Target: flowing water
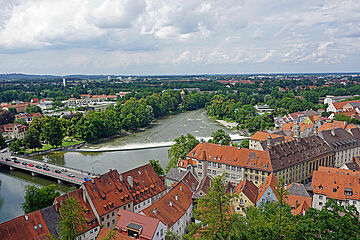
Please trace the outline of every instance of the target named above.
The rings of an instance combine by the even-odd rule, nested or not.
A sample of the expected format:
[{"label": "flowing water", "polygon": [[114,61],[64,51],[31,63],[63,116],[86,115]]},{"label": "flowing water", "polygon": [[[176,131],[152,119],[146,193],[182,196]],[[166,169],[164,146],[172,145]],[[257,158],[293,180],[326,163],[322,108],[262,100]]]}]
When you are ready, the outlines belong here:
[{"label": "flowing water", "polygon": [[[121,172],[140,166],[147,163],[152,159],[157,159],[164,168],[168,161],[167,152],[174,138],[189,133],[197,137],[206,139],[210,137],[211,133],[221,128],[236,139],[242,138],[234,132],[225,128],[207,117],[205,110],[201,109],[171,116],[157,121],[144,131],[109,140],[99,144],[86,146],[81,152],[77,151],[67,152],[56,152],[32,157],[40,161],[44,161],[95,172],[96,173],[104,173],[111,169],[116,169]],[[10,173],[2,168],[0,170],[0,178],[2,182],[0,189],[0,222],[7,220],[22,214],[19,204],[23,201],[24,191],[24,185],[31,183],[39,185],[47,185],[54,182],[41,178],[15,171]],[[69,187],[65,187],[59,190],[66,191]]]}]

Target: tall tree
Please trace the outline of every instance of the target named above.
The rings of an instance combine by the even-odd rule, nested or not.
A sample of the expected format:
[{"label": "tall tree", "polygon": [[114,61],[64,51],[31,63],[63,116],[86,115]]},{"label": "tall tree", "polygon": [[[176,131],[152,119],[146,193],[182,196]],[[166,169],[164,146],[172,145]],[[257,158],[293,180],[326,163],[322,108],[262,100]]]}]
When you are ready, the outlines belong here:
[{"label": "tall tree", "polygon": [[231,203],[235,195],[232,196],[225,191],[225,174],[220,175],[211,180],[211,185],[206,196],[198,200],[198,203],[196,208],[193,212],[195,218],[199,223],[192,224],[190,228],[192,235],[196,233],[199,235],[199,239],[212,239],[215,235],[222,236],[230,231],[231,231],[233,222],[232,219],[233,214],[231,210]]},{"label": "tall tree", "polygon": [[185,135],[187,136],[182,135],[174,140],[174,144],[172,145],[168,151],[168,154],[169,162],[166,168],[166,172],[168,172],[171,167],[177,167],[177,163],[180,157],[181,158],[185,158],[188,152],[190,152],[199,142],[193,135],[189,134]]},{"label": "tall tree", "polygon": [[14,122],[15,118],[13,114],[10,111],[6,110],[2,110],[0,113],[0,125],[7,124]]},{"label": "tall tree", "polygon": [[40,133],[35,127],[31,127],[31,125],[28,130],[27,130],[25,135],[22,141],[23,145],[28,148],[31,149],[41,148],[42,146],[40,139]]},{"label": "tall tree", "polygon": [[217,144],[221,143],[223,145],[230,145],[231,138],[230,135],[223,130],[221,129],[219,129],[211,134],[211,138],[212,137],[209,142]]},{"label": "tall tree", "polygon": [[53,146],[61,146],[63,141],[65,132],[63,127],[61,123],[57,117],[45,117],[43,121],[43,125],[42,129],[43,139],[48,143]]},{"label": "tall tree", "polygon": [[25,201],[21,206],[25,214],[44,208],[48,206],[52,205],[53,201],[54,201],[55,197],[60,196],[60,194],[56,189],[56,185],[52,184],[41,188],[39,188],[34,185],[26,185],[25,188],[25,195],[24,197]]}]

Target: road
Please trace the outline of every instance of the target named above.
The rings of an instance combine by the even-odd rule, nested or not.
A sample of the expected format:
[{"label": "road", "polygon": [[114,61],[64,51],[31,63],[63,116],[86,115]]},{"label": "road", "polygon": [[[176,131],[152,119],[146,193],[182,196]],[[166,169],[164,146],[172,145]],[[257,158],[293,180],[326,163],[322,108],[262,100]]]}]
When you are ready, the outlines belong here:
[{"label": "road", "polygon": [[81,185],[86,180],[84,179],[89,179],[97,176],[89,172],[71,168],[42,162],[31,159],[14,156],[12,156],[7,152],[5,153],[0,153],[0,164],[9,166],[12,171],[13,168],[22,169],[32,173],[33,177],[37,174],[51,177],[57,179],[60,184],[63,181],[78,185]]}]

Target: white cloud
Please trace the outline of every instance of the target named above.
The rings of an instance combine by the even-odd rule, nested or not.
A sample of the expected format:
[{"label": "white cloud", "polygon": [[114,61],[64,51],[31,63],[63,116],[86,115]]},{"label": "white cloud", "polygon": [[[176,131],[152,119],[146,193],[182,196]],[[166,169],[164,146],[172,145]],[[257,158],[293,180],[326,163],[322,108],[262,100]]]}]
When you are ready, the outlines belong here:
[{"label": "white cloud", "polygon": [[[196,66],[216,72],[216,66],[233,71],[244,68],[250,71],[254,65],[258,71],[274,68],[288,71],[288,64],[295,64],[298,68],[311,71],[315,64],[321,64],[325,68],[332,69],[331,64],[336,63],[346,70],[360,61],[360,1],[332,0],[313,1],[309,0],[300,1],[296,0],[195,0],[191,1],[175,0],[35,0],[0,0],[0,51],[2,59],[7,59],[6,63],[0,60],[0,71],[7,72],[11,69],[20,72],[33,68],[38,71],[50,69],[55,72],[81,70],[113,71],[117,68],[122,71],[125,65],[128,69],[158,69],[159,73],[164,70],[176,71],[183,66]],[[56,64],[52,62],[53,56],[63,56],[63,61]]]}]

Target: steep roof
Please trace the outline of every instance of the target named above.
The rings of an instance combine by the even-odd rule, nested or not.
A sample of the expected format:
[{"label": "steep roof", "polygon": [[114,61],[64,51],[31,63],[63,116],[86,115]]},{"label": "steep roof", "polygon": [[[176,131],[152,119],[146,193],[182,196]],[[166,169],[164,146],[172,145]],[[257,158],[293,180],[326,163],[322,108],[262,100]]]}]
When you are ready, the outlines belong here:
[{"label": "steep roof", "polygon": [[55,208],[58,212],[61,208],[61,205],[64,203],[66,199],[72,197],[76,199],[84,209],[83,214],[87,222],[86,226],[86,230],[89,230],[99,225],[96,217],[90,206],[89,202],[85,202],[83,198],[83,188],[82,190],[81,188],[76,190],[60,196],[55,198],[54,205],[55,203]]},{"label": "steep roof", "polygon": [[165,179],[168,179],[179,182],[184,176],[186,173],[186,171],[183,171],[177,168],[170,168],[170,169],[167,174],[166,173]]},{"label": "steep roof", "polygon": [[190,206],[192,202],[192,192],[182,181],[173,188],[159,200],[152,205],[141,211],[146,215],[158,219],[170,228],[184,215]]},{"label": "steep roof", "polygon": [[320,132],[321,131],[333,129],[338,128],[346,128],[347,124],[346,122],[334,120],[333,122],[329,123],[325,123],[319,127],[318,131]]},{"label": "steep roof", "polygon": [[312,123],[300,123],[290,122],[286,122],[288,123],[283,123],[280,129],[280,130],[289,131],[293,132],[295,130],[295,126],[298,125],[299,125],[301,132],[303,132],[313,128],[314,126],[314,124]]},{"label": "steep roof", "polygon": [[[109,234],[112,230],[104,226],[105,227],[102,227],[96,239],[99,240],[103,240],[108,239]],[[118,232],[120,231],[114,230],[114,234],[112,240],[133,240],[133,238],[129,237]]]},{"label": "steep roof", "polygon": [[21,239],[23,240],[30,239],[28,240],[39,239],[37,240],[47,239],[47,235],[50,235],[50,232],[40,211],[41,210],[37,210],[37,211],[29,213],[30,214],[20,216],[6,222],[0,224],[0,239],[13,240],[17,240]]},{"label": "steep roof", "polygon": [[253,204],[257,204],[256,203],[258,192],[259,190],[257,186],[255,185],[250,181],[246,179],[242,181],[235,187],[234,193],[238,193],[238,194],[242,192]]},{"label": "steep roof", "polygon": [[[123,182],[126,186],[128,190],[131,194],[134,200],[135,205],[148,199],[166,190],[166,187],[164,183],[158,176],[150,164],[147,164],[128,171],[121,174],[124,181]],[[129,176],[133,181],[133,186],[130,185],[129,180],[128,182]]]},{"label": "steep roof", "polygon": [[116,226],[117,229],[121,229],[122,231],[126,231],[127,227],[130,223],[134,223],[138,225],[142,226],[142,229],[139,237],[144,237],[148,239],[153,239],[156,230],[160,221],[158,219],[151,217],[131,212],[121,209],[120,208],[117,214],[118,218],[118,222]]},{"label": "steep roof", "polygon": [[300,183],[291,183],[287,188],[287,193],[288,191],[289,195],[294,195],[298,196],[311,197],[307,191],[304,185]]},{"label": "steep roof", "polygon": [[337,102],[333,103],[333,106],[336,108],[334,109],[340,110],[338,109],[343,109],[344,106],[348,103],[360,102],[358,101],[360,100],[352,100],[354,101],[349,101]]},{"label": "steep roof", "polygon": [[123,181],[121,181],[119,173],[115,170],[112,170],[100,176],[95,178],[90,181],[86,181],[83,185],[87,192],[98,214],[102,216],[116,209],[133,201],[132,195],[127,188]]},{"label": "steep roof", "polygon": [[355,171],[343,169],[334,168],[326,167],[319,167],[319,171],[314,171],[312,181],[312,186],[314,193],[318,194],[325,195],[329,198],[341,200],[351,199],[360,201],[360,171]]},{"label": "steep roof", "polygon": [[320,137],[329,143],[329,145],[336,151],[337,147],[341,147],[341,149],[350,147],[352,148],[355,146],[352,144],[359,145],[357,142],[350,133],[346,131],[342,128],[335,128],[337,129],[326,130],[319,132],[319,137]]},{"label": "steep roof", "polygon": [[196,159],[202,161],[209,161],[236,166],[247,167],[254,169],[257,169],[265,171],[272,171],[268,152],[264,151],[254,150],[243,148],[239,149],[236,147],[221,145],[209,143],[200,143],[186,155],[187,157]]},{"label": "steep roof", "polygon": [[276,187],[279,183],[277,179],[273,173],[271,173],[265,180],[265,181],[259,188],[258,196],[257,197],[257,201],[258,201],[269,187],[270,187],[272,191],[279,200],[279,196],[276,190]]},{"label": "steep roof", "polygon": [[56,210],[54,205],[51,205],[51,206],[41,209],[40,211],[50,232],[53,236],[57,237],[58,235],[58,225],[60,220],[60,216],[58,212]]},{"label": "steep roof", "polygon": [[206,175],[200,182],[198,187],[196,191],[193,195],[193,198],[197,199],[203,197],[205,196],[199,193],[202,192],[207,195],[208,190],[211,185],[211,177],[208,175]]},{"label": "steep roof", "polygon": [[193,193],[195,192],[199,184],[199,182],[195,176],[189,171],[188,170],[181,180]]}]

